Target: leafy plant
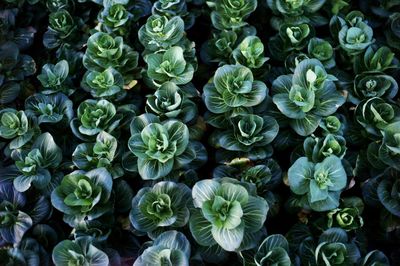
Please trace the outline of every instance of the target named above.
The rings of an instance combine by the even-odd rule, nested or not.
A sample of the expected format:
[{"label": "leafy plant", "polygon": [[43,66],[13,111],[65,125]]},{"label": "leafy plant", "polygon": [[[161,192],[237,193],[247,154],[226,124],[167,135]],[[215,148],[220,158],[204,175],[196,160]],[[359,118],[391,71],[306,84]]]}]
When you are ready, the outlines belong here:
[{"label": "leafy plant", "polygon": [[372,135],[380,136],[383,129],[391,123],[397,120],[399,110],[398,106],[385,102],[383,99],[376,97],[363,101],[359,103],[356,109],[355,113],[357,121],[360,125],[364,127],[367,132]]},{"label": "leafy plant", "polygon": [[124,94],[123,88],[124,86],[124,81],[123,77],[119,72],[112,68],[108,68],[101,72],[94,71],[90,71],[86,72],[84,79],[84,83],[82,85],[85,89],[91,93],[93,97],[97,98],[102,97],[108,97],[113,96],[117,94]]},{"label": "leafy plant", "polygon": [[119,36],[114,38],[110,35],[106,33],[100,32],[94,33],[96,34],[91,35],[87,42],[87,49],[85,54],[83,58],[83,64],[88,70],[100,72],[107,68],[112,67],[121,73],[124,74],[135,69],[138,64],[139,54],[130,47],[123,43],[123,38]]},{"label": "leafy plant", "polygon": [[279,128],[275,119],[267,116],[262,117],[251,114],[247,114],[245,115],[239,115],[231,119],[231,124],[232,128],[224,131],[217,131],[213,137],[212,135],[212,144],[216,146],[230,151],[241,152],[254,152],[257,148],[262,150],[269,146],[266,146],[271,143],[278,133]]},{"label": "leafy plant", "polygon": [[236,63],[246,66],[251,69],[261,68],[268,59],[268,58],[264,57],[264,48],[263,44],[260,39],[256,36],[247,36],[240,44],[232,53],[234,59]]},{"label": "leafy plant", "polygon": [[32,128],[31,129],[31,124],[27,116],[24,111],[18,111],[14,109],[10,108],[6,108],[0,111],[1,118],[0,121],[1,122],[0,129],[0,137],[7,139],[11,139],[11,142],[9,144],[10,149],[14,149],[19,148],[25,144],[33,138],[34,132]]},{"label": "leafy plant", "polygon": [[105,266],[192,265],[268,265],[299,266],[341,265],[346,266],[399,265],[400,221],[400,109],[398,82],[400,75],[400,0],[264,0],[44,0],[0,0],[0,265],[58,266],[97,265]]},{"label": "leafy plant", "polygon": [[354,81],[354,87],[351,92],[352,94],[352,98],[350,98],[352,102],[359,103],[360,100],[376,97],[388,98],[390,99],[394,97],[397,93],[398,89],[398,85],[396,81],[391,77],[387,75],[377,75],[365,73],[366,74],[361,74],[357,76]]},{"label": "leafy plant", "polygon": [[360,12],[354,11],[347,14],[344,20],[343,18],[334,16],[329,24],[333,25],[335,23],[339,24],[341,28],[337,35],[341,48],[345,51],[350,55],[356,55],[363,52],[364,50],[374,42],[373,35],[373,31],[371,27],[364,21],[364,15]]},{"label": "leafy plant", "polygon": [[328,218],[328,227],[340,227],[347,231],[358,229],[363,226],[363,220],[361,216],[364,207],[362,201],[358,198],[347,198],[349,199],[344,199],[343,208],[338,209],[331,211],[327,214]]},{"label": "leafy plant", "polygon": [[318,265],[329,265],[334,264],[338,265],[342,264],[354,264],[360,257],[358,249],[354,243],[348,243],[348,237],[346,233],[340,229],[332,228],[324,232],[319,238],[318,245],[314,251],[315,255],[315,263]]},{"label": "leafy plant", "polygon": [[197,117],[198,112],[197,107],[194,102],[189,99],[179,87],[172,82],[167,82],[162,85],[157,90],[153,95],[149,96],[146,102],[146,108],[147,112],[152,113],[158,116],[163,120],[168,119],[176,119],[180,120],[185,123],[190,122]]},{"label": "leafy plant", "polygon": [[54,141],[53,137],[48,133],[44,133],[35,140],[31,147],[31,151],[21,158],[21,160],[14,162],[21,174],[14,179],[14,186],[18,191],[23,192],[29,189],[32,185],[37,188],[43,188],[49,184],[51,178],[51,174],[47,168],[54,168],[58,167],[62,160],[62,151]]},{"label": "leafy plant", "polygon": [[148,233],[150,236],[154,236],[167,229],[178,228],[185,226],[189,219],[189,212],[191,191],[185,184],[179,184],[168,181],[163,181],[158,183],[157,183],[151,188],[142,188],[133,199],[132,204],[132,209],[130,213],[130,220],[134,228],[139,231]]},{"label": "leafy plant", "polygon": [[91,242],[90,237],[84,237],[73,240],[65,240],[59,243],[54,248],[52,257],[53,261],[56,265],[75,264],[93,264],[98,265],[105,266],[109,264],[109,260],[106,254],[102,251],[94,246]]},{"label": "leafy plant", "polygon": [[304,149],[306,157],[311,161],[315,162],[319,162],[328,157],[332,155],[342,158],[344,157],[347,149],[346,144],[346,140],[341,136],[331,134],[327,134],[324,138],[311,137],[307,137],[304,142]]},{"label": "leafy plant", "polygon": [[310,208],[316,211],[324,211],[331,210],[339,206],[339,201],[340,193],[346,185],[347,180],[347,176],[339,158],[333,155],[331,155],[323,160],[322,162],[316,164],[310,161],[305,157],[299,158],[289,169],[288,174],[289,184],[292,191],[294,193],[301,196],[304,207]]},{"label": "leafy plant", "polygon": [[185,61],[183,50],[180,46],[174,46],[166,50],[165,53],[150,54],[145,57],[145,60],[148,65],[147,75],[152,81],[154,85],[158,87],[166,82],[172,82],[178,85],[188,84],[193,77],[194,67],[189,63]]},{"label": "leafy plant", "polygon": [[288,254],[289,249],[289,245],[287,241],[284,236],[280,235],[270,235],[261,243],[254,257],[254,262],[255,260],[256,265],[265,265],[277,263],[281,265],[291,265],[291,260]]},{"label": "leafy plant", "polygon": [[184,23],[182,19],[178,16],[173,17],[168,20],[168,17],[156,15],[151,15],[147,20],[146,24],[141,27],[138,34],[139,39],[143,46],[150,51],[156,51],[160,49],[166,49],[178,44],[183,37],[184,33]]},{"label": "leafy plant", "polygon": [[244,107],[250,107],[258,105],[266,98],[267,88],[263,82],[254,80],[251,70],[246,67],[239,65],[226,65],[217,69],[213,79],[213,83],[208,83],[204,88],[204,100],[207,107],[211,112],[218,114],[234,111],[235,108]]},{"label": "leafy plant", "polygon": [[399,138],[399,132],[400,122],[395,122],[386,126],[382,132],[383,136],[383,141],[381,146],[379,150],[379,156],[381,160],[390,166],[399,169],[398,161],[400,158],[400,151],[399,147],[400,143]]},{"label": "leafy plant", "polygon": [[173,265],[188,265],[191,251],[190,248],[190,244],[185,235],[179,232],[175,231],[167,231],[158,236],[154,241],[151,246],[145,249],[143,252],[135,262],[134,264],[135,266],[151,264],[149,265],[155,265],[163,263],[167,263]]},{"label": "leafy plant", "polygon": [[72,120],[70,124],[72,130],[76,136],[85,140],[86,136],[94,136],[104,130],[110,133],[118,126],[121,118],[117,113],[115,106],[110,102],[104,99],[98,100],[94,100],[90,99],[85,101],[80,104],[77,110],[77,117]]},{"label": "leafy plant", "polygon": [[50,94],[56,92],[65,92],[68,94],[72,94],[73,88],[68,82],[69,66],[67,60],[62,60],[55,65],[51,64],[47,64],[42,67],[42,73],[39,75],[37,77],[40,82],[45,89],[41,92],[45,94]]},{"label": "leafy plant", "polygon": [[47,95],[39,93],[31,96],[26,99],[25,104],[25,108],[26,112],[33,115],[37,117],[38,124],[47,123],[56,123],[63,122],[68,123],[72,120],[74,116],[73,105],[72,101],[65,95],[61,93]]},{"label": "leafy plant", "polygon": [[145,114],[133,119],[131,123],[131,136],[128,143],[129,149],[137,158],[138,171],[141,177],[146,180],[150,179],[152,180],[161,178],[167,176],[174,169],[181,168],[193,161],[196,157],[196,152],[193,142],[189,142],[189,131],[186,125],[179,121],[170,120],[162,124],[156,116],[149,114]]},{"label": "leafy plant", "polygon": [[65,176],[62,180],[59,186],[55,188],[51,195],[51,202],[55,208],[64,213],[64,221],[71,226],[75,226],[79,223],[85,220],[93,220],[103,215],[112,209],[112,187],[113,183],[112,178],[108,171],[104,168],[99,168],[86,172],[79,170],[73,172]]},{"label": "leafy plant", "polygon": [[289,125],[300,135],[305,136],[309,135],[315,131],[322,118],[333,114],[346,100],[339,91],[337,91],[333,82],[336,78],[328,74],[321,63],[315,59],[308,59],[299,63],[296,68],[293,75],[283,75],[274,81],[272,89],[273,95],[273,101],[279,110],[283,114],[290,119]]},{"label": "leafy plant", "polygon": [[254,243],[246,239],[255,239],[257,234],[260,233],[259,229],[263,226],[269,208],[267,202],[262,198],[252,194],[243,186],[235,183],[229,180],[224,181],[210,180],[203,180],[196,183],[193,187],[192,193],[194,206],[197,208],[192,211],[192,217],[189,222],[191,232],[197,243],[203,246],[207,246],[218,245],[227,251],[244,250],[253,247]]},{"label": "leafy plant", "polygon": [[1,203],[0,204],[0,222],[1,220],[0,233],[1,239],[6,243],[19,243],[22,239],[24,234],[29,230],[33,223],[32,218],[26,213],[20,210],[26,203],[26,197],[14,189],[12,184],[8,183],[2,182],[2,188],[0,192]]},{"label": "leafy plant", "polygon": [[242,27],[248,24],[244,20],[256,9],[257,5],[257,1],[252,0],[250,1],[238,0],[240,1],[224,0],[218,0],[208,5],[215,10],[211,14],[211,19],[214,27],[220,30],[227,29],[234,29]]},{"label": "leafy plant", "polygon": [[97,135],[95,143],[82,143],[77,146],[72,154],[72,161],[77,168],[88,171],[94,168],[99,168],[104,167],[111,173],[113,177],[118,177],[122,175],[123,171],[119,165],[112,164],[116,158],[118,153],[117,152],[118,143],[116,138],[104,131],[102,131]]}]

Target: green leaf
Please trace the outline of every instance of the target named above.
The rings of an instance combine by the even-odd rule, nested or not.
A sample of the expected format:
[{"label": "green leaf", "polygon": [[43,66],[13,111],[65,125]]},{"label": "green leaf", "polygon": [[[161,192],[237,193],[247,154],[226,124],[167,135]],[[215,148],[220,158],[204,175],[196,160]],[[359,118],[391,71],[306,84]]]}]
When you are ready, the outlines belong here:
[{"label": "green leaf", "polygon": [[258,197],[250,196],[248,202],[242,207],[243,209],[243,219],[245,226],[246,233],[247,232],[255,232],[261,229],[266,219],[269,208],[268,204],[266,200],[260,197]]},{"label": "green leaf", "polygon": [[333,83],[334,82],[329,81],[326,85],[326,89],[324,89],[324,93],[317,98],[315,103],[315,107],[314,114],[321,116],[328,116],[336,112],[338,108],[344,104],[346,100],[346,99],[340,92],[336,91],[335,87]]},{"label": "green leaf", "polygon": [[288,242],[283,235],[275,234],[267,237],[260,245],[254,257],[257,266],[265,265],[267,263],[274,263],[278,265],[286,266],[290,266],[291,262],[290,258],[288,254],[289,246]]},{"label": "green leaf", "polygon": [[108,256],[102,251],[91,244],[91,237],[81,237],[73,241],[67,240],[62,241],[55,246],[53,250],[53,256],[52,254],[53,262],[57,265],[68,265],[76,262],[77,259],[83,263],[85,263],[96,266],[109,266],[109,261]]},{"label": "green leaf", "polygon": [[62,159],[62,152],[61,148],[58,147],[53,138],[51,134],[47,133],[44,133],[37,138],[32,146],[32,149],[39,149],[40,152],[43,157],[43,161],[41,162],[41,166],[45,168],[50,167],[54,168],[56,167],[61,163]]},{"label": "green leaf", "polygon": [[313,203],[319,201],[325,200],[328,196],[328,188],[322,189],[320,188],[315,180],[311,180],[310,183],[310,203]]},{"label": "green leaf", "polygon": [[171,231],[165,232],[160,235],[153,243],[154,246],[160,246],[168,248],[172,250],[179,250],[183,252],[187,257],[190,257],[190,244],[189,242],[183,233],[173,230]]},{"label": "green leaf", "polygon": [[289,99],[289,94],[285,94],[283,93],[281,94],[277,94],[273,96],[273,101],[281,113],[290,118],[295,119],[301,119],[305,118],[306,114],[301,110],[302,109]]},{"label": "green leaf", "polygon": [[339,206],[340,192],[329,192],[327,198],[323,200],[319,201],[311,202],[310,197],[309,195],[308,201],[309,199],[311,209],[315,211],[322,212],[334,209],[338,207]]},{"label": "green leaf", "polygon": [[314,175],[314,163],[310,162],[306,157],[302,157],[298,159],[297,159],[295,163],[289,168],[288,172],[288,176],[289,184],[291,189],[295,194],[300,195],[306,194],[309,190],[309,184]]},{"label": "green leaf", "polygon": [[312,114],[308,113],[304,118],[300,119],[291,120],[290,123],[291,127],[296,131],[296,133],[302,136],[307,136],[311,134],[317,129],[322,117]]},{"label": "green leaf", "polygon": [[315,165],[315,174],[313,175],[318,175],[319,172],[325,172],[332,183],[332,186],[328,187],[330,191],[339,191],[343,189],[346,185],[347,183],[347,175],[345,170],[340,159],[336,156],[332,155],[324,159],[322,163],[319,163]]},{"label": "green leaf", "polygon": [[[397,216],[400,217],[400,197],[398,196],[400,189],[400,183],[398,180],[394,181],[392,181],[388,179],[383,179],[379,184],[377,190],[377,194],[381,202],[388,211]],[[396,195],[397,192],[397,197]]]},{"label": "green leaf", "polygon": [[196,241],[198,243],[203,246],[210,246],[216,244],[216,242],[211,231],[212,231],[212,224],[206,219],[205,219],[200,210],[193,210],[191,214],[191,217],[189,221],[189,225],[190,231],[193,237]]},{"label": "green leaf", "polygon": [[169,174],[172,170],[174,162],[172,158],[164,163],[160,162],[157,160],[145,158],[138,158],[138,170],[140,175],[142,179],[147,180],[155,180],[163,177]]},{"label": "green leaf", "polygon": [[31,228],[33,223],[31,217],[27,214],[23,212],[19,211],[16,215],[14,223],[8,226],[9,227],[4,226],[0,231],[0,235],[6,242],[11,243],[20,243],[23,237],[27,231]]},{"label": "green leaf", "polygon": [[234,251],[239,248],[240,245],[243,239],[245,228],[244,222],[240,224],[240,225],[233,229],[227,229],[223,227],[220,227],[212,226],[211,230],[212,234],[212,235],[215,240],[224,250],[229,251]]},{"label": "green leaf", "polygon": [[217,195],[219,195],[226,200],[230,202],[238,201],[239,202],[243,205],[247,203],[249,199],[249,195],[247,191],[243,186],[230,183],[222,183],[220,189],[217,193]]},{"label": "green leaf", "polygon": [[189,142],[189,131],[186,125],[181,122],[177,121],[167,121],[164,125],[164,126],[167,130],[169,135],[169,141],[172,142],[176,142],[177,144],[177,148],[175,154],[175,155],[179,155],[183,153],[187,147]]},{"label": "green leaf", "polygon": [[213,199],[217,193],[217,192],[221,187],[220,183],[216,181],[209,179],[207,180],[203,180],[196,182],[192,189],[192,194],[194,206],[200,209],[205,201],[213,200]]}]

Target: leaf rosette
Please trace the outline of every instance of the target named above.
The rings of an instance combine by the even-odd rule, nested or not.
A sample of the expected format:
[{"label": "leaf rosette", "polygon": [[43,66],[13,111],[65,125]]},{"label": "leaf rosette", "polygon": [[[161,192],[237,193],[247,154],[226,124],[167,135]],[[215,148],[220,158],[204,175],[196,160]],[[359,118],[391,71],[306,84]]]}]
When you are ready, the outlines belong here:
[{"label": "leaf rosette", "polygon": [[121,115],[117,113],[115,106],[110,102],[104,99],[96,100],[88,99],[80,104],[77,111],[77,117],[72,120],[70,124],[72,130],[76,137],[86,140],[90,137],[95,136],[103,130],[110,133],[118,126],[121,119]]},{"label": "leaf rosette", "polygon": [[239,65],[225,65],[225,66],[218,68],[214,76],[213,83],[205,84],[203,97],[208,110],[216,114],[221,114],[235,110],[235,108],[244,107],[252,107],[261,103],[266,97],[268,90],[266,86],[263,82],[254,80],[252,72],[249,68]]},{"label": "leaf rosette", "polygon": [[332,154],[331,156],[327,157],[320,163],[314,163],[309,161],[306,157],[302,157],[296,160],[294,164],[289,168],[288,173],[289,186],[293,193],[302,197],[304,202],[303,207],[308,208],[319,212],[331,210],[337,208],[339,205],[340,192],[344,189],[347,183],[347,176],[340,159]]},{"label": "leaf rosette", "polygon": [[141,188],[132,201],[132,209],[130,213],[130,220],[134,228],[139,231],[147,233],[152,237],[156,234],[172,228],[179,228],[184,226],[188,223],[190,214],[189,209],[191,202],[191,190],[186,185],[169,181],[157,182],[153,187]]},{"label": "leaf rosette", "polygon": [[192,191],[193,201],[195,208],[192,212],[192,216],[189,222],[191,232],[197,243],[203,246],[212,246],[217,244],[223,249],[227,251],[235,251],[252,248],[253,243],[248,239],[254,239],[265,222],[267,213],[269,208],[266,200],[251,193],[243,186],[229,181],[225,182],[210,179],[197,182],[193,187]]},{"label": "leaf rosette", "polygon": [[184,50],[179,46],[173,46],[164,52],[151,54],[146,55],[144,59],[148,65],[147,73],[148,77],[152,80],[153,85],[157,87],[161,86],[164,82],[172,82],[178,85],[183,85],[188,83],[192,80],[194,72],[194,66],[185,60],[184,54]]},{"label": "leaf rosette", "polygon": [[159,118],[152,114],[145,114],[133,119],[131,123],[131,136],[128,142],[128,146],[130,150],[137,159],[138,171],[143,180],[153,180],[165,177],[173,170],[185,167],[198,157],[203,156],[203,149],[198,153],[197,148],[203,147],[200,143],[189,141],[189,130],[187,126],[181,122],[176,120],[168,120],[162,123],[160,122]]},{"label": "leaf rosette", "polygon": [[147,98],[146,107],[146,111],[154,114],[160,117],[161,120],[170,119],[176,119],[180,120],[185,123],[190,122],[197,117],[198,110],[196,104],[187,97],[182,91],[179,87],[172,82],[166,82],[152,95]]},{"label": "leaf rosette", "polygon": [[134,266],[153,265],[160,265],[167,264],[165,265],[188,266],[189,264],[190,254],[191,252],[190,243],[184,234],[180,232],[176,231],[167,231],[158,236],[154,241],[151,246],[147,247],[143,252],[137,259],[134,264]]},{"label": "leaf rosette", "polygon": [[92,237],[80,237],[74,240],[64,240],[59,243],[54,247],[52,256],[53,262],[57,265],[90,265],[105,266],[109,265],[109,259],[106,253],[101,250],[92,244]]},{"label": "leaf rosette", "polygon": [[209,4],[214,10],[211,14],[211,20],[214,27],[220,30],[224,30],[235,29],[240,28],[247,25],[245,20],[257,7],[257,0],[218,0]]},{"label": "leaf rosette", "polygon": [[34,115],[38,118],[37,120],[38,124],[47,123],[58,123],[62,121],[69,123],[73,118],[74,114],[72,101],[65,95],[61,93],[47,95],[39,93],[33,95],[29,97],[25,100],[25,108],[26,112]]},{"label": "leaf rosette", "polygon": [[283,235],[274,234],[269,236],[265,239],[263,241],[258,248],[254,257],[254,261],[257,266],[269,265],[273,265],[288,266],[292,265],[291,260],[289,256],[289,243]]},{"label": "leaf rosette", "polygon": [[182,19],[178,16],[170,18],[163,16],[155,15],[151,15],[147,20],[146,24],[141,27],[138,33],[139,39],[142,44],[146,49],[150,51],[155,52],[161,49],[167,49],[177,44],[183,38],[184,34],[184,23]]},{"label": "leaf rosette", "polygon": [[263,116],[263,117],[251,114],[247,114],[245,115],[241,115],[231,118],[232,128],[224,131],[217,131],[212,138],[215,146],[223,148],[227,150],[239,152],[249,152],[256,147],[263,147],[271,143],[278,133],[279,129],[278,124],[274,118],[267,116]]},{"label": "leaf rosette", "polygon": [[321,62],[315,59],[306,59],[298,64],[293,75],[284,75],[277,78],[273,83],[272,89],[273,97],[273,101],[281,113],[288,117],[290,126],[300,135],[305,136],[312,134],[317,128],[323,117],[331,116],[345,102],[345,98],[337,89],[333,81],[337,79],[326,72]]},{"label": "leaf rosette", "polygon": [[51,201],[53,206],[58,210],[64,213],[64,221],[71,226],[75,226],[84,220],[93,220],[98,218],[111,210],[113,204],[112,193],[113,180],[109,172],[104,168],[99,168],[87,172],[79,170],[73,172],[65,176],[62,180],[59,186],[55,188],[51,195]]}]

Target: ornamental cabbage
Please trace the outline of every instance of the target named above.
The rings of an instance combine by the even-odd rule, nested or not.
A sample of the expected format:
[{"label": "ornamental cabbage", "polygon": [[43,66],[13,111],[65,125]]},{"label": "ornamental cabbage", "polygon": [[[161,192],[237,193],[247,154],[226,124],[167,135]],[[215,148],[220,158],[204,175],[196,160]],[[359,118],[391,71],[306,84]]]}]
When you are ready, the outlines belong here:
[{"label": "ornamental cabbage", "polygon": [[147,20],[146,24],[141,27],[138,33],[139,39],[143,46],[150,51],[156,51],[160,49],[166,49],[171,47],[175,45],[183,38],[184,32],[184,22],[180,17],[176,16],[169,19],[166,16],[152,15]]},{"label": "ornamental cabbage", "polygon": [[277,234],[273,235],[269,235],[260,245],[255,254],[254,259],[256,266],[269,265],[274,265],[291,266],[291,260],[288,253],[289,249],[289,245],[287,241],[284,236]]}]

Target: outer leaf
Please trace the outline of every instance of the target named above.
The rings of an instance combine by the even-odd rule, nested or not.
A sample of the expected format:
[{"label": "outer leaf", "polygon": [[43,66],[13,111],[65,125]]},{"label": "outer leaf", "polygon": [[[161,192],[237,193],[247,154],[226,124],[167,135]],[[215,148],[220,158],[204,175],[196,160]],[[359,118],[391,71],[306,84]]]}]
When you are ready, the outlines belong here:
[{"label": "outer leaf", "polygon": [[211,246],[216,244],[216,242],[213,236],[212,231],[212,224],[206,219],[205,219],[200,210],[193,210],[192,214],[191,212],[191,217],[189,221],[189,225],[190,231],[196,242],[203,246]]},{"label": "outer leaf", "polygon": [[165,176],[169,174],[173,168],[173,163],[174,163],[172,159],[169,160],[164,163],[159,162],[158,160],[143,158],[138,158],[138,168],[140,176],[145,180],[153,180],[158,179]]},{"label": "outer leaf", "polygon": [[207,180],[202,180],[198,182],[193,186],[192,191],[193,202],[195,207],[200,208],[201,208],[204,202],[213,199],[220,188],[221,186],[219,182],[209,179]]},{"label": "outer leaf", "polygon": [[41,166],[45,168],[48,167],[56,167],[61,163],[62,159],[62,152],[61,148],[58,147],[53,138],[51,134],[48,133],[44,133],[37,138],[32,146],[32,149],[38,148],[40,152],[43,157],[43,162],[41,162]]},{"label": "outer leaf", "polygon": [[244,223],[242,223],[242,224],[233,229],[227,229],[223,227],[220,228],[213,226],[211,231],[212,235],[215,240],[221,247],[227,251],[234,251],[239,248],[240,245],[243,239],[245,227]]},{"label": "outer leaf", "polygon": [[310,179],[312,179],[314,174],[314,165],[313,163],[308,161],[309,160],[305,157],[301,157],[289,168],[288,173],[289,184],[291,189],[295,194],[302,195],[308,192]]},{"label": "outer leaf", "polygon": [[255,232],[260,230],[264,224],[264,223],[266,219],[269,208],[268,204],[266,200],[260,197],[258,197],[250,196],[247,204],[243,206],[243,218],[242,218],[245,224],[245,228],[246,232]]}]

